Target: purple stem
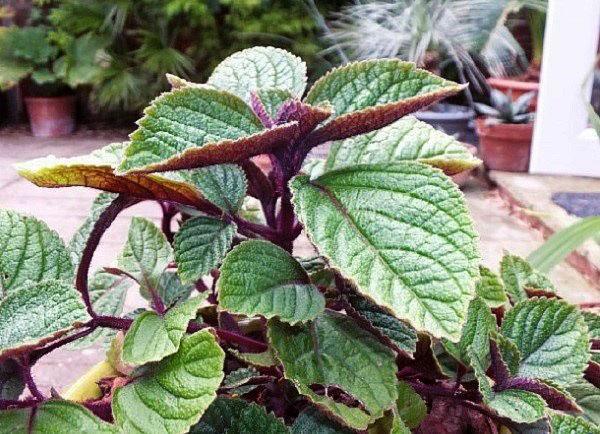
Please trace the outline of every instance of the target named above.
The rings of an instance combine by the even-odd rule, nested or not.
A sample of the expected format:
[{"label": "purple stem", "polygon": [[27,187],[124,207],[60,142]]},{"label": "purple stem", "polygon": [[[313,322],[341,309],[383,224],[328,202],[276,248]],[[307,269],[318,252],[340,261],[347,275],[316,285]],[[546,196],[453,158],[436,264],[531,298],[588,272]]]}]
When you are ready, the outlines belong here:
[{"label": "purple stem", "polygon": [[23,408],[34,407],[39,401],[34,398],[28,398],[21,400],[10,400],[0,399],[0,410],[13,409],[18,409]]},{"label": "purple stem", "polygon": [[32,365],[40,359],[40,358],[58,348],[82,338],[88,335],[94,331],[97,327],[90,324],[90,327],[80,331],[61,340],[55,342],[47,346],[34,351],[30,355],[30,361]]},{"label": "purple stem", "polygon": [[171,203],[163,201],[158,201],[162,211],[161,229],[170,244],[173,242],[174,235],[171,228],[171,224],[173,217],[177,214],[177,210]]},{"label": "purple stem", "polygon": [[20,367],[20,371],[21,377],[23,381],[27,386],[31,394],[36,400],[41,401],[45,399],[44,395],[40,392],[31,374],[31,367],[29,361],[29,356],[27,355],[21,359]]}]

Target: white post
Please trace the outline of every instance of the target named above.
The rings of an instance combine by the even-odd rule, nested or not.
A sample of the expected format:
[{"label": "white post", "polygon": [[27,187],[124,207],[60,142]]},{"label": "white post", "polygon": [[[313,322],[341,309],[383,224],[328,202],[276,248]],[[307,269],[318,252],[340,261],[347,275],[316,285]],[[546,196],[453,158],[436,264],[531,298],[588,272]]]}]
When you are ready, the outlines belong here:
[{"label": "white post", "polygon": [[[588,121],[582,94],[582,85],[595,60],[600,26],[600,0],[549,0],[549,6],[547,15],[538,104],[531,154],[530,172],[541,174],[558,174],[600,177],[600,142],[595,134],[585,133]],[[590,82],[583,94],[589,100],[591,89]]]}]

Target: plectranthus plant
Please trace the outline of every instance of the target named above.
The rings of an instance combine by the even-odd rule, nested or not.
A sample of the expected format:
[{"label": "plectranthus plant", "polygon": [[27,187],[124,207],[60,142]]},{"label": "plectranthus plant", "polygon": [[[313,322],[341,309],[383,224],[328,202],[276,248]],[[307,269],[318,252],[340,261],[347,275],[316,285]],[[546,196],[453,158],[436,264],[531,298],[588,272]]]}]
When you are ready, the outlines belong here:
[{"label": "plectranthus plant", "polygon": [[[75,236],[67,243],[39,219],[0,209],[0,433],[409,433],[597,433],[600,420],[600,317],[560,299],[550,281],[518,256],[506,254],[496,273],[481,265],[477,238],[463,195],[449,177],[480,164],[458,141],[407,115],[462,90],[461,86],[394,58],[351,63],[331,71],[307,89],[306,65],[292,54],[271,47],[255,47],[225,58],[204,85],[169,76],[172,89],[153,100],[126,143],[113,143],[86,156],[63,159],[52,156],[16,165],[21,175],[40,187],[84,186],[102,190]],[[74,383],[48,393],[37,386],[31,368],[52,351],[65,346],[76,350],[93,345],[106,347],[106,358]],[[131,220],[127,241],[114,264],[91,270],[92,258],[106,230],[122,211],[141,201],[157,201],[163,209],[161,225],[137,216]],[[125,295],[138,290],[145,304],[132,312],[123,312]],[[313,148],[329,143],[327,159],[312,159]]]}]

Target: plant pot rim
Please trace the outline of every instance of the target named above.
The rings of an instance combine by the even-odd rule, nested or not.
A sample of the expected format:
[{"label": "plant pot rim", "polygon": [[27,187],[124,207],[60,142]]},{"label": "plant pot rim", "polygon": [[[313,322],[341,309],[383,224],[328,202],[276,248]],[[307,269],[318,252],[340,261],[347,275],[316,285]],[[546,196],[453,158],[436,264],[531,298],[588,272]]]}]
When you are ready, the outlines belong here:
[{"label": "plant pot rim", "polygon": [[417,119],[433,121],[468,121],[475,118],[475,112],[471,108],[455,104],[443,103],[438,103],[437,107],[460,107],[462,110],[452,111],[446,111],[422,110],[413,114]]},{"label": "plant pot rim", "polygon": [[530,140],[533,132],[534,122],[530,122],[526,124],[496,123],[498,124],[486,124],[487,117],[479,117],[476,121],[477,134],[481,137],[491,137],[500,139],[509,142],[515,142],[525,140]]},{"label": "plant pot rim", "polygon": [[49,97],[27,96],[24,97],[24,100],[28,101],[49,102],[55,101],[58,100],[68,100],[75,99],[75,95],[70,94],[72,95],[65,95]]},{"label": "plant pot rim", "polygon": [[518,79],[504,78],[492,77],[487,79],[488,84],[493,87],[511,88],[519,90],[528,91],[533,91],[539,89],[539,82],[526,81],[516,80]]}]

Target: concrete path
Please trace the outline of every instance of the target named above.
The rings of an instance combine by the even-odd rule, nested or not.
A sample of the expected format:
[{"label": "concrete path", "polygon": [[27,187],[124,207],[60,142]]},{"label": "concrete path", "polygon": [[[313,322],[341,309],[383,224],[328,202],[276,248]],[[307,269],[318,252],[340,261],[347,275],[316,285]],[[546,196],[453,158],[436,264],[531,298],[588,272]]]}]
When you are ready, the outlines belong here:
[{"label": "concrete path", "polygon": [[[58,156],[70,156],[84,154],[113,141],[124,140],[124,136],[119,134],[87,132],[63,139],[39,140],[22,133],[8,134],[0,131],[0,207],[13,209],[33,215],[44,220],[67,241],[85,218],[97,191],[83,188],[51,189],[41,189],[19,178],[12,167],[13,163],[50,154]],[[509,209],[496,190],[489,190],[484,183],[472,180],[464,189],[469,207],[480,235],[480,245],[484,263],[496,271],[504,250],[525,256],[543,242],[543,236],[510,214]],[[34,369],[34,374],[44,389],[54,387],[59,390],[73,381],[92,364],[103,358],[103,352],[95,348],[74,353],[64,350],[57,351],[42,360]],[[158,220],[161,211],[155,203],[146,202],[131,208],[120,216],[106,234],[94,258],[93,266],[105,266],[113,263],[124,241],[131,216],[139,215]],[[571,267],[564,264],[557,267],[551,275],[561,294],[573,302],[598,301],[600,292]],[[142,301],[135,291],[130,291],[126,305],[127,311],[140,306]],[[305,239],[298,242],[298,251],[307,252],[313,250]]]}]

